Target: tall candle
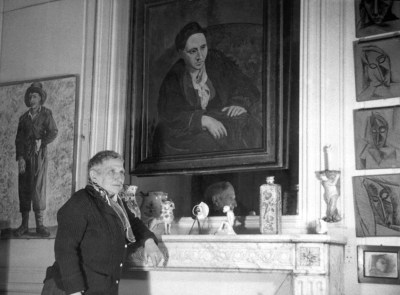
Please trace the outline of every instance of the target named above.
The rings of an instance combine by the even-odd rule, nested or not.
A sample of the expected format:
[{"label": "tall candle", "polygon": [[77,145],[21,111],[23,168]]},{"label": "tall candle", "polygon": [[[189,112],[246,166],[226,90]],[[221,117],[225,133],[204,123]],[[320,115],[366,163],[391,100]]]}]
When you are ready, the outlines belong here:
[{"label": "tall candle", "polygon": [[325,153],[325,170],[329,170],[330,169],[329,166],[331,162],[331,147],[332,146],[328,145],[324,147]]}]

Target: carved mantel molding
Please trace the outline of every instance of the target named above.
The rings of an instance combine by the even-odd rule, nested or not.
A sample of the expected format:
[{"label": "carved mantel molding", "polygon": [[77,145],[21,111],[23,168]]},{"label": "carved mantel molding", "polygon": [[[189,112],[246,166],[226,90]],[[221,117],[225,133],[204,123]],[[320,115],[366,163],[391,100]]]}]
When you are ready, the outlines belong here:
[{"label": "carved mantel molding", "polygon": [[232,236],[198,235],[189,236],[185,235],[163,235],[161,239],[160,246],[166,257],[163,267],[153,268],[144,262],[143,248],[133,248],[128,257],[127,271],[141,270],[148,271],[207,271],[230,272],[290,272],[293,278],[295,294],[343,294],[343,264],[344,246],[347,242],[342,238],[336,238],[326,235],[242,235]]}]

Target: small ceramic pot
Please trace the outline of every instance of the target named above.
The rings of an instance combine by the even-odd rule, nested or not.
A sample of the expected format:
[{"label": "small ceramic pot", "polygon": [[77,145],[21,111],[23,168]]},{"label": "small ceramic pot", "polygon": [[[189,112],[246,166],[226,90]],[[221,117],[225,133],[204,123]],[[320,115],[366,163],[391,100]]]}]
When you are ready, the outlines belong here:
[{"label": "small ceramic pot", "polygon": [[142,203],[140,209],[142,215],[142,219],[146,224],[149,220],[160,217],[162,209],[162,201],[167,199],[168,198],[168,194],[164,192],[160,191],[152,191],[147,194],[143,194],[142,197],[143,198]]}]

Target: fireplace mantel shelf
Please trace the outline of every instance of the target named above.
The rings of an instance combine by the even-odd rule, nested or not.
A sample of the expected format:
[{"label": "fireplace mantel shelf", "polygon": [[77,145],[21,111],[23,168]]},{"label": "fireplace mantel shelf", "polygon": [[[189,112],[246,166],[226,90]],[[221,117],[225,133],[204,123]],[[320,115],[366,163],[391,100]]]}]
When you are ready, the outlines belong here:
[{"label": "fireplace mantel shelf", "polygon": [[323,234],[319,235],[315,234],[292,234],[270,235],[264,235],[260,234],[256,235],[213,235],[162,235],[160,238],[161,241],[166,243],[173,242],[188,242],[192,243],[207,242],[230,243],[232,242],[243,243],[321,243],[330,244],[345,245],[346,241],[345,237],[341,236],[335,237],[328,235]]},{"label": "fireplace mantel shelf", "polygon": [[143,248],[134,248],[128,256],[128,262],[127,271],[187,271],[202,272],[206,271],[229,272],[257,272],[262,273],[281,272],[290,273],[293,278],[296,294],[341,294],[343,283],[343,271],[345,238],[326,235],[288,234],[277,235],[253,235],[164,235],[160,237],[159,245],[166,258],[162,267],[153,268],[145,263]]}]

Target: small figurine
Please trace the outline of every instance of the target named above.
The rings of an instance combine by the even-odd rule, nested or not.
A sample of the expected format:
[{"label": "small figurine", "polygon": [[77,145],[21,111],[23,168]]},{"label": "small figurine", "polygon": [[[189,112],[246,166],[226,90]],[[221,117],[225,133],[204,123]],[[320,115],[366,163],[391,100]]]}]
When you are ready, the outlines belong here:
[{"label": "small figurine", "polygon": [[316,173],[317,178],[320,180],[325,191],[323,196],[327,206],[326,211],[326,216],[322,218],[326,222],[337,222],[341,220],[337,207],[337,201],[340,196],[339,189],[340,189],[339,185],[340,171],[336,170],[331,170],[331,164],[332,146],[328,145],[324,147],[325,167],[325,171],[320,171]]},{"label": "small figurine", "polygon": [[234,232],[233,228],[235,217],[233,211],[230,206],[224,206],[223,211],[227,216],[227,221],[223,221],[218,229],[215,234],[216,235],[236,235],[235,230]]},{"label": "small figurine", "polygon": [[225,207],[224,205],[223,211],[227,216],[227,221],[223,221],[215,234],[216,235],[236,235],[236,234],[233,228],[235,217],[232,209],[230,206],[226,205]]},{"label": "small figurine", "polygon": [[230,226],[233,227],[235,219],[234,213],[230,206],[224,206],[223,208],[223,212],[226,213],[227,217],[227,221]]},{"label": "small figurine", "polygon": [[164,224],[164,233],[168,235],[171,234],[171,225],[174,219],[174,216],[173,211],[175,208],[174,202],[173,202],[169,200],[162,200],[161,205],[161,211],[159,216],[154,218],[150,220],[148,228],[152,231],[157,225],[161,223]]},{"label": "small figurine", "polygon": [[317,174],[318,179],[320,180],[325,191],[323,196],[327,206],[326,211],[326,217],[323,218],[324,221],[329,222],[337,222],[341,220],[337,207],[337,202],[339,197],[340,197],[338,185],[338,181],[340,176],[340,171],[330,170],[326,170],[318,173]]}]

